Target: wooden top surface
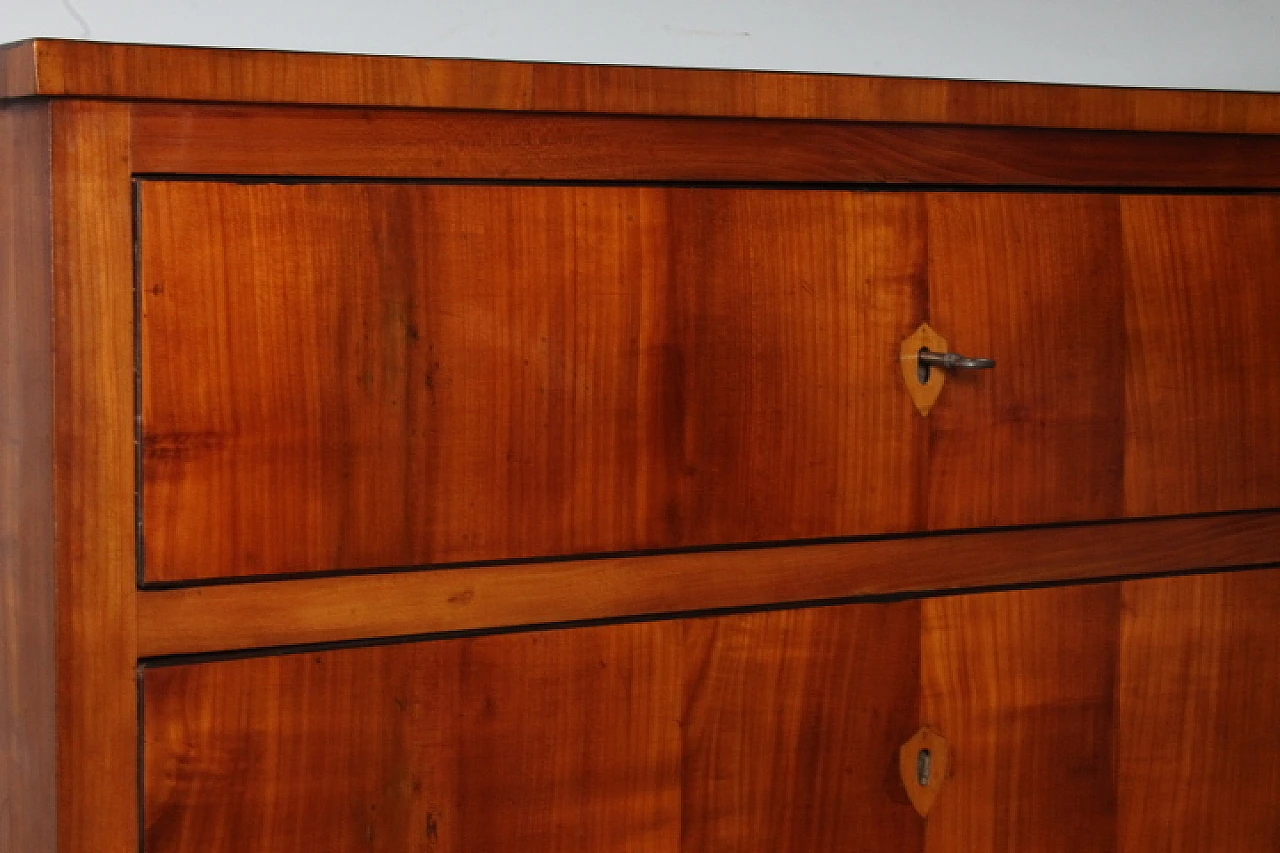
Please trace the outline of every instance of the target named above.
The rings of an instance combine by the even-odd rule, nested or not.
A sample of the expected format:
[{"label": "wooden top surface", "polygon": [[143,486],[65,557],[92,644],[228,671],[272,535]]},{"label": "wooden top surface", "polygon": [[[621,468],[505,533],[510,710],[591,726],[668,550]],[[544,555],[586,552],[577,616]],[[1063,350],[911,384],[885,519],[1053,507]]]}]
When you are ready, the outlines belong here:
[{"label": "wooden top surface", "polygon": [[0,47],[0,99],[38,96],[253,103],[747,117],[1129,130],[1280,134],[1280,94],[1145,89],[772,72],[705,70],[328,54],[132,45],[40,39]]}]

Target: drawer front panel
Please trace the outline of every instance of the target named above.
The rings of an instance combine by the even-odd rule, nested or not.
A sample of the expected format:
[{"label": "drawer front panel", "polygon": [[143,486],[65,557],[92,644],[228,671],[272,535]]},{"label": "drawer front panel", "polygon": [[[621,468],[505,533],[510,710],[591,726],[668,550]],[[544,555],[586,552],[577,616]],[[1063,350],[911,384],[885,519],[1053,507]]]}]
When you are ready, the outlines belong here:
[{"label": "drawer front panel", "polygon": [[1133,515],[1197,512],[1201,509],[1280,505],[1280,375],[1275,356],[1280,328],[1280,199],[1273,197],[1206,198],[1150,196],[1125,200],[1125,260],[1128,268],[1125,505]]},{"label": "drawer front panel", "polygon": [[[1280,262],[1276,198],[995,193],[932,193],[583,186],[309,185],[143,182],[141,231],[142,508],[146,580],[165,581],[418,565],[1239,509],[1280,505],[1280,387],[1263,318],[1280,316],[1280,289],[1269,285]],[[915,413],[898,369],[899,342],[926,319],[958,350],[997,358],[995,371],[951,377],[929,419]]]},{"label": "drawer front panel", "polygon": [[918,694],[918,604],[900,603],[495,636],[151,669],[144,672],[146,853],[236,853],[240,851],[388,853],[670,851],[920,850],[924,826],[894,780],[898,746],[914,732]]},{"label": "drawer front panel", "polygon": [[903,391],[892,354],[923,313],[922,204],[918,197],[797,192],[766,193],[590,187],[257,186],[146,184],[143,196],[143,451],[146,576],[153,580],[513,558],[911,529],[916,523],[915,467],[928,436]]},{"label": "drawer front panel", "polygon": [[1280,636],[1274,625],[1280,606],[1280,569],[939,598],[922,603],[922,719],[951,739],[954,772],[929,816],[926,853],[989,851],[1064,853],[1140,853],[1177,850],[1258,853],[1275,850],[1280,833],[1280,729],[1274,723],[1280,711]]},{"label": "drawer front panel", "polygon": [[930,439],[925,508],[926,524],[933,530],[1124,516],[1122,479],[1125,475],[1124,414],[1124,290],[1119,204],[1113,197],[1099,195],[941,194],[929,198],[929,321],[962,353],[993,356],[998,366],[991,371],[952,374],[928,420]]},{"label": "drawer front panel", "polygon": [[[143,669],[144,849],[149,853],[343,851],[653,851],[1026,851],[1139,853],[1153,848],[1271,852],[1280,833],[1280,748],[1279,637],[1280,569],[1192,576],[458,639]],[[950,758],[926,825],[906,798],[898,748],[925,726],[946,741]]]}]

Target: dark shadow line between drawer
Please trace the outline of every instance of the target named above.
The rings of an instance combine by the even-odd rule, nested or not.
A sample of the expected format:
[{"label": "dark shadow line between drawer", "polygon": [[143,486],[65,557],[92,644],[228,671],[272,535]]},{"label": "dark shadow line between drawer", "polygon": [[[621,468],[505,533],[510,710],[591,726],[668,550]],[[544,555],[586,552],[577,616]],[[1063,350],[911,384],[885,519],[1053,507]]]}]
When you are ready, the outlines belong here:
[{"label": "dark shadow line between drawer", "polygon": [[1280,560],[1261,563],[1202,567],[1164,572],[1131,573],[1106,576],[884,593],[750,605],[661,612],[589,619],[557,621],[335,641],[246,648],[227,651],[153,656],[138,659],[140,676],[148,669],[268,657],[505,635],[719,617],[852,605],[883,605],[930,599],[1036,590],[1280,569]]},{"label": "dark shadow line between drawer", "polygon": [[[1280,507],[1269,507],[1182,514],[1038,523],[1015,525],[854,535],[849,536],[754,542],[721,543],[668,548],[608,551],[450,562],[216,577],[205,577],[172,581],[147,581],[143,573],[142,516],[139,502],[138,589],[145,591],[180,590],[219,586],[269,583],[300,580],[313,580],[451,570],[510,567],[742,551],[763,551],[812,546],[844,545],[871,542],[914,540],[944,537],[955,538],[987,534],[1042,530],[1053,530],[1175,522],[1187,520],[1268,515],[1280,513]],[[139,479],[138,491],[140,497],[142,485]]]},{"label": "dark shadow line between drawer", "polygon": [[1040,184],[1032,182],[1013,184],[989,184],[948,182],[741,181],[638,179],[479,178],[377,177],[341,175],[277,175],[222,173],[154,173],[140,172],[133,175],[135,182],[225,183],[247,185],[335,185],[461,186],[502,187],[618,187],[688,189],[810,190],[817,191],[997,193],[1144,195],[1195,196],[1207,195],[1234,196],[1273,195],[1280,191],[1280,187],[1189,186],[1090,184]]}]

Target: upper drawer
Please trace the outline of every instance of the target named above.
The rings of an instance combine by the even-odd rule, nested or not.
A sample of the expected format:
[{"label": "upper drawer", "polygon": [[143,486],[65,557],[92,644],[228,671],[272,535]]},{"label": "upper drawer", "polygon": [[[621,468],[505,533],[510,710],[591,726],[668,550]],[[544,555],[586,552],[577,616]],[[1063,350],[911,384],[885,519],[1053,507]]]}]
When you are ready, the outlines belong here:
[{"label": "upper drawer", "polygon": [[[1264,196],[870,192],[769,189],[341,183],[285,185],[150,181],[141,184],[141,508],[146,580],[157,582],[1280,506],[1280,385],[1269,328],[1280,318],[1280,198]],[[996,370],[951,377],[928,418],[915,412],[898,365],[900,342],[926,319],[960,352],[996,358]]]}]

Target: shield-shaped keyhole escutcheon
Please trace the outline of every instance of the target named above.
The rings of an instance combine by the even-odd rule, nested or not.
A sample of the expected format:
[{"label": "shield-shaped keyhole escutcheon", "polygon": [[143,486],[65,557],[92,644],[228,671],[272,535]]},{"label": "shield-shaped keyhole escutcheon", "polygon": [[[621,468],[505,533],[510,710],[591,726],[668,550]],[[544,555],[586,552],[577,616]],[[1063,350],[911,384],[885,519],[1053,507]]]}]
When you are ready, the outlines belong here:
[{"label": "shield-shaped keyhole escutcheon", "polygon": [[950,772],[950,744],[942,735],[928,727],[924,727],[901,747],[899,758],[900,773],[904,787],[914,807],[922,817],[926,818]]},{"label": "shield-shaped keyhole escutcheon", "polygon": [[912,401],[922,416],[927,416],[938,398],[946,379],[946,371],[924,367],[920,361],[920,353],[925,350],[936,352],[948,352],[948,342],[926,323],[922,323],[913,334],[902,342],[900,352],[900,362],[903,378]]}]

